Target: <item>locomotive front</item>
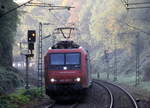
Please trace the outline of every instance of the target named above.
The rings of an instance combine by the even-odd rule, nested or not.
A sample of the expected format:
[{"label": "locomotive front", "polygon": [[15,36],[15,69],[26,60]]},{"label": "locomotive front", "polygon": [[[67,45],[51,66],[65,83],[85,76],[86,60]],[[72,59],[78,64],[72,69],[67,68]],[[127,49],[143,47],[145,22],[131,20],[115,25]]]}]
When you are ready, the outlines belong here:
[{"label": "locomotive front", "polygon": [[[79,47],[79,46],[71,44],[70,43],[66,45],[66,41],[65,43],[64,41],[62,46],[62,41],[60,45],[60,43],[53,47],[52,49],[48,50],[48,52],[45,57],[45,76],[46,94],[48,95],[52,98],[54,98],[57,96],[70,94],[69,95],[77,94],[85,89],[89,87],[90,83],[89,69],[88,66],[88,55],[87,53],[84,49]],[[69,47],[69,45],[72,46],[76,46],[75,48]]]}]

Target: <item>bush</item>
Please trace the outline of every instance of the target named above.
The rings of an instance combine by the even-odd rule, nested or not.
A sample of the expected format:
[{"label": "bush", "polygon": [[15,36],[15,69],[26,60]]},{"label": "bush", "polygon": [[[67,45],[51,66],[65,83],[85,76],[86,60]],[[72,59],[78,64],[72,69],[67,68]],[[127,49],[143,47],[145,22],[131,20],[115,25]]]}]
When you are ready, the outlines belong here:
[{"label": "bush", "polygon": [[27,91],[23,89],[20,89],[16,91],[16,92],[9,95],[3,96],[0,97],[0,108],[20,108],[20,106],[27,104],[32,100],[36,98],[39,98],[41,95],[39,89],[38,89],[34,88],[36,89],[31,89]]},{"label": "bush", "polygon": [[0,95],[3,94],[4,94],[11,91],[15,88],[21,85],[22,84],[22,80],[18,74],[19,73],[17,73],[10,69],[0,66]]}]

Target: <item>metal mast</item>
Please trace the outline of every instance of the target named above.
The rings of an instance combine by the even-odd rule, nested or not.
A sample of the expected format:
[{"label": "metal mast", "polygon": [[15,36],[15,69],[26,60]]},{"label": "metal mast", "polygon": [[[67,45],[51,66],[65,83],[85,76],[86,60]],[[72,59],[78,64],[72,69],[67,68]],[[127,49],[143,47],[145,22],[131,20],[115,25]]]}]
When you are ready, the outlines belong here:
[{"label": "metal mast", "polygon": [[139,43],[140,39],[139,41],[139,35],[136,35],[136,85],[139,85],[140,83],[140,73],[139,69],[140,59],[139,55],[140,57],[139,46],[140,48]]},{"label": "metal mast", "polygon": [[25,89],[27,89],[27,91],[30,87],[29,86],[29,54],[27,54],[25,55],[26,59],[26,84]]},{"label": "metal mast", "polygon": [[38,42],[39,40],[38,45],[38,86],[40,90],[41,88],[41,94],[43,94],[43,89],[42,85],[44,84],[42,84],[43,80],[42,82],[43,74],[43,66],[42,53],[42,24],[40,21],[39,26],[39,38]]},{"label": "metal mast", "polygon": [[[140,46],[139,41],[140,43],[139,35],[136,35],[136,44],[135,49],[136,47],[136,85],[135,83],[136,86],[140,84],[140,73],[139,69],[140,61]],[[125,2],[123,2],[126,7],[127,10],[140,9],[145,9],[150,8],[150,2],[147,1],[143,2],[135,2],[129,3],[129,1]],[[140,31],[149,35],[150,34],[146,32],[137,27],[132,26],[128,24],[127,23],[128,26],[133,28],[139,31],[140,29]]]},{"label": "metal mast", "polygon": [[114,81],[117,81],[117,52],[116,51],[117,47],[116,38],[114,40]]},{"label": "metal mast", "polygon": [[105,50],[104,53],[105,57],[105,61],[107,69],[107,80],[109,80],[109,57],[108,59],[109,55],[108,50]]},{"label": "metal mast", "polygon": [[[45,38],[50,37],[50,35],[46,37],[43,38],[42,34],[43,30],[42,27],[43,29],[43,25],[49,25],[51,24],[49,23],[45,23],[41,24],[43,23],[41,21],[39,24],[39,35],[38,50],[38,64],[37,65],[38,69],[37,73],[38,71],[38,87],[41,91],[41,97],[43,94],[43,63],[42,48],[42,40]],[[48,10],[55,10],[62,9],[60,10],[65,9],[71,10],[70,9],[74,7],[62,6],[49,6],[52,7]],[[71,29],[70,32],[69,36],[70,38],[70,36],[72,29],[75,30],[73,28],[69,28]],[[53,37],[53,45],[55,41],[55,37]],[[62,30],[60,31],[63,33],[62,28],[57,28]],[[67,37],[64,35],[62,35],[66,37],[64,38],[69,38]],[[68,28],[63,28],[63,29],[67,29]]]}]

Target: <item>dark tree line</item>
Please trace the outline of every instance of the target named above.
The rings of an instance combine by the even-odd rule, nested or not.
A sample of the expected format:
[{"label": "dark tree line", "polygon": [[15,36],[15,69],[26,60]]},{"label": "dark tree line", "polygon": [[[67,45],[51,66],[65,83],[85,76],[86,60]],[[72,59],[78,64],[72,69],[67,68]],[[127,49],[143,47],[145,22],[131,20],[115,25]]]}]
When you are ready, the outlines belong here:
[{"label": "dark tree line", "polygon": [[8,91],[9,91],[16,87],[20,85],[21,83],[20,84],[21,79],[17,70],[12,67],[12,53],[14,38],[16,34],[16,30],[18,21],[18,14],[17,10],[12,12],[12,13],[6,15],[2,17],[1,17],[4,13],[17,6],[17,4],[12,1],[14,0],[0,0],[0,95],[2,95]]},{"label": "dark tree line", "polygon": [[[18,19],[18,15],[17,10],[5,16],[1,17],[0,18],[0,64],[6,66],[11,66],[12,64],[12,47],[14,39],[14,38],[16,31]],[[0,3],[0,15],[2,15],[9,10],[15,7],[16,6],[18,5],[14,3],[13,0],[1,0]]]}]

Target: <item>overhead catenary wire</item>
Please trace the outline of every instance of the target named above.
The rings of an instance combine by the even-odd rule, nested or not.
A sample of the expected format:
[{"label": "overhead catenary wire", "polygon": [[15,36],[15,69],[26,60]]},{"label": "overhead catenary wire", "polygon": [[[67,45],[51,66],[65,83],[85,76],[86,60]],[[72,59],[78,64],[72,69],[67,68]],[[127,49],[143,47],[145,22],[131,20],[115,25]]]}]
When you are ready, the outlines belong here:
[{"label": "overhead catenary wire", "polygon": [[52,16],[55,17],[55,18],[58,22],[64,26],[65,26],[65,21],[64,23],[61,21],[60,20],[54,13],[50,11]]},{"label": "overhead catenary wire", "polygon": [[138,2],[136,3],[127,3],[130,5],[137,5],[146,4],[150,4],[150,2]]},{"label": "overhead catenary wire", "polygon": [[127,7],[127,9],[145,9],[150,8],[150,6],[141,6],[137,7]]},{"label": "overhead catenary wire", "polygon": [[[127,22],[125,22],[118,20],[120,22],[124,25],[129,27],[133,29],[141,32],[145,34],[150,35],[150,32],[148,32],[138,27],[131,25]],[[130,4],[128,0],[127,1],[123,0],[121,0],[121,4],[122,2],[125,6],[126,3],[128,7],[128,4]],[[127,14],[125,18],[126,19],[127,19],[128,13],[130,8],[126,7],[127,9]],[[143,4],[148,3],[150,3],[150,2],[143,2]]]},{"label": "overhead catenary wire", "polygon": [[122,23],[124,25],[129,27],[133,29],[141,32],[147,35],[150,35],[150,32],[145,31],[142,29],[138,27],[131,25],[127,22],[123,22],[120,20],[116,20]]},{"label": "overhead catenary wire", "polygon": [[127,2],[126,5],[126,9],[129,9],[127,10],[132,9],[141,9],[150,8],[150,2],[145,2],[147,1],[143,2]]},{"label": "overhead catenary wire", "polygon": [[1,18],[11,13],[19,8],[20,8],[33,1],[35,0],[30,0],[14,8],[9,10],[0,16],[0,18]]},{"label": "overhead catenary wire", "polygon": [[121,2],[127,10],[130,9],[141,9],[150,8],[149,4],[150,6],[150,2],[137,2],[133,3],[135,2],[129,3],[129,1],[127,0],[121,0]]},{"label": "overhead catenary wire", "polygon": [[[140,36],[141,35],[136,35],[136,81],[135,79],[136,85],[135,83],[136,86],[140,84],[140,74],[141,76],[139,68],[140,64],[140,51],[139,53],[140,49],[140,38],[139,40]],[[150,6],[150,2],[140,2],[142,3],[136,2],[138,3],[134,2],[136,3],[128,3],[126,6],[128,7],[126,8],[127,10],[134,9],[141,9],[150,8],[149,4]],[[129,24],[129,23],[124,22],[124,25],[128,25],[127,26],[139,31],[144,33],[148,35],[150,35],[150,32],[147,32],[140,28]],[[128,16],[128,13],[127,14]]]},{"label": "overhead catenary wire", "polygon": [[150,35],[150,32],[147,32],[142,29],[129,24],[125,22],[124,24],[134,29],[144,33],[148,35]]},{"label": "overhead catenary wire", "polygon": [[127,3],[126,2],[125,0],[121,0],[121,1],[123,5]]},{"label": "overhead catenary wire", "polygon": [[127,6],[128,2],[129,1],[121,0],[121,2],[126,9],[127,9],[128,5]]}]

